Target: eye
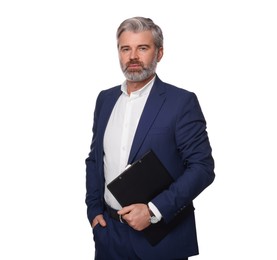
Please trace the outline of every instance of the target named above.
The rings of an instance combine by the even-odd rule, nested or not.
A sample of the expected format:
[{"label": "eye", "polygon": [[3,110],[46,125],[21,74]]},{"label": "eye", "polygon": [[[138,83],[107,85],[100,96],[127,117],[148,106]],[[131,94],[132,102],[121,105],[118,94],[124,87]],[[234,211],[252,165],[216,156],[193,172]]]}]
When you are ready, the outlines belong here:
[{"label": "eye", "polygon": [[131,49],[128,47],[123,47],[122,49],[121,47],[121,52],[127,52]]},{"label": "eye", "polygon": [[146,46],[142,46],[138,49],[141,51],[146,51],[147,49],[147,47]]}]

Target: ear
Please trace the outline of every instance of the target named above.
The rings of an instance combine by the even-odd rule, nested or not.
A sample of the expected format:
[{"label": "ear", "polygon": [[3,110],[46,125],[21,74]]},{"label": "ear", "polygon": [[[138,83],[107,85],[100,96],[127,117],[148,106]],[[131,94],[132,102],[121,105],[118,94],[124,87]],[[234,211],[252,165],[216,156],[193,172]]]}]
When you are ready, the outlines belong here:
[{"label": "ear", "polygon": [[160,47],[158,51],[157,58],[158,62],[162,59],[163,55],[163,47]]}]

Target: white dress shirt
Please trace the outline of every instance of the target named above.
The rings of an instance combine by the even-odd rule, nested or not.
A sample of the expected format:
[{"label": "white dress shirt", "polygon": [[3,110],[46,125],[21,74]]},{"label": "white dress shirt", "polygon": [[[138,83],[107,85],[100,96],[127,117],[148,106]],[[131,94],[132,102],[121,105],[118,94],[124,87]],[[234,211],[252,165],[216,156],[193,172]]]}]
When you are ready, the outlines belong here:
[{"label": "white dress shirt", "polygon": [[[105,186],[105,193],[104,195],[106,203],[114,209],[120,209],[122,208],[118,202],[107,188],[107,184],[117,177],[121,173],[123,172],[127,165],[130,152],[134,137],[141,115],[155,79],[155,77],[150,81],[144,87],[128,95],[126,81],[121,86],[122,93],[114,107],[108,122],[104,136],[104,164]],[[154,214],[159,218],[162,217],[156,207],[150,202],[149,206]]]}]

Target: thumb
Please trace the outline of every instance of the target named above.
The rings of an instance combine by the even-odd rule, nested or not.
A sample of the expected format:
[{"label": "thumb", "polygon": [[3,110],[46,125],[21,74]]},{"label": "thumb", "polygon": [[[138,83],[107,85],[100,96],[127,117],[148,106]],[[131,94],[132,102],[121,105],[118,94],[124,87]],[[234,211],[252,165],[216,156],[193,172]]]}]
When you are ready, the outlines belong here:
[{"label": "thumb", "polygon": [[125,207],[124,207],[116,213],[120,214],[118,215],[123,215],[128,213],[132,210],[132,206],[127,206]]}]

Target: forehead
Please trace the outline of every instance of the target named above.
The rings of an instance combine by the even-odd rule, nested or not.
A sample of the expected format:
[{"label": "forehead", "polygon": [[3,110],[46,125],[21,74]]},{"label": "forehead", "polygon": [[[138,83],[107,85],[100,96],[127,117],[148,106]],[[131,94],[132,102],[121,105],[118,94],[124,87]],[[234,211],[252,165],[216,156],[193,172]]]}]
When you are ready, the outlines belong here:
[{"label": "forehead", "polygon": [[135,32],[128,31],[124,31],[120,36],[118,40],[118,42],[119,46],[123,46],[127,45],[129,46],[134,45],[154,45],[154,40],[151,31]]}]

